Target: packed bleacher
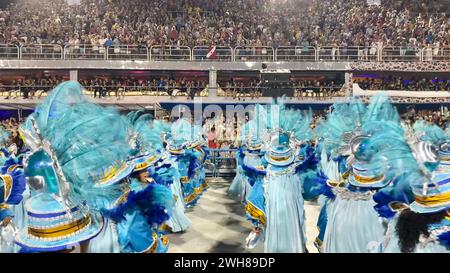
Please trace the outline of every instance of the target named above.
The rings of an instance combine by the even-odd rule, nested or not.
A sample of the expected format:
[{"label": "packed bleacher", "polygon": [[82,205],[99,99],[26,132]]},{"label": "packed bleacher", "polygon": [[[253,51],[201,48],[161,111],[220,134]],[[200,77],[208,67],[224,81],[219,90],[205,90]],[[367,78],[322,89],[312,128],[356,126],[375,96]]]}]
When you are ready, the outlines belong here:
[{"label": "packed bleacher", "polygon": [[44,0],[40,1],[18,0],[4,10],[0,10],[0,44],[44,44],[109,46],[130,44],[150,46],[155,45],[167,45],[208,46],[212,45],[243,46],[247,45],[279,47],[284,46],[301,46],[305,47],[318,45],[337,46],[364,46],[369,47],[381,44],[385,46],[400,46],[404,48],[404,53],[417,47],[449,47],[449,34],[448,7],[444,1],[405,0],[401,1],[382,0],[380,5],[368,5],[366,0],[314,0],[308,1],[286,0],[275,1],[267,0],[165,0],[161,1],[139,0],[82,0],[80,5],[69,5],[63,0]]},{"label": "packed bleacher", "polygon": [[408,79],[396,76],[389,76],[381,78],[375,78],[355,79],[354,82],[358,83],[362,89],[371,90],[396,90],[419,91],[450,91],[450,79],[446,79],[435,77],[431,78],[425,77],[413,77]]},{"label": "packed bleacher", "polygon": [[[120,98],[127,95],[149,95],[184,96],[191,100],[196,96],[203,96],[207,95],[207,84],[206,80],[197,80],[184,78],[166,77],[151,77],[141,78],[122,76],[93,76],[91,77],[82,77],[79,81],[86,89],[86,93],[98,98],[113,97]],[[0,92],[6,99],[22,97],[28,99],[39,98],[64,80],[62,77],[40,75],[42,76],[22,77],[13,80],[5,81],[0,80]]]}]

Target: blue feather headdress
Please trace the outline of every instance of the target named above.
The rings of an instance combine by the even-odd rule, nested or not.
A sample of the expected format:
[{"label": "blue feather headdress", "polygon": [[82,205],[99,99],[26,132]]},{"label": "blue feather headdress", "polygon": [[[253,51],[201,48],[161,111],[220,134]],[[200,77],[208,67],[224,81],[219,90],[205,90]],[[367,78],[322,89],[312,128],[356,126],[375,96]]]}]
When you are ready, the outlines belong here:
[{"label": "blue feather headdress", "polygon": [[[126,162],[131,148],[129,144],[131,135],[131,127],[127,119],[119,114],[116,109],[102,107],[87,100],[82,93],[83,88],[76,82],[69,81],[58,85],[49,95],[46,99],[27,120],[21,129],[30,147],[35,151],[44,146],[49,146],[45,150],[50,156],[57,168],[58,180],[63,183],[68,183],[70,187],[63,187],[66,196],[70,195],[71,199],[85,200],[92,201],[101,196],[108,198],[117,194],[111,194],[120,191],[119,187],[113,187],[111,185],[125,177],[132,169]],[[97,187],[110,185],[111,187]]]},{"label": "blue feather headdress", "polygon": [[383,93],[379,93],[371,98],[370,103],[365,114],[363,119],[363,123],[366,123],[374,121],[389,121],[400,122],[400,117],[396,108],[390,101],[388,96]]},{"label": "blue feather headdress", "polygon": [[352,171],[348,181],[355,186],[377,188],[384,187],[392,182],[396,178],[402,176],[405,172],[411,175],[417,174],[417,166],[416,161],[408,144],[405,139],[405,133],[401,124],[399,116],[396,109],[385,95],[381,94],[373,97],[362,120],[362,124],[356,128],[349,140],[350,156],[347,160],[347,164],[351,167]]},{"label": "blue feather headdress", "polygon": [[313,136],[312,131],[310,126],[312,119],[312,114],[311,110],[307,112],[303,112],[291,109],[288,109],[285,102],[286,98],[282,97],[283,98],[279,98],[277,102],[273,102],[271,106],[268,109],[268,117],[267,126],[272,133],[286,133],[290,138],[294,142],[302,142],[310,140]]},{"label": "blue feather headdress", "polygon": [[193,127],[189,121],[185,118],[180,118],[180,119],[173,123],[171,127],[171,138],[170,138],[173,143],[182,144],[186,144],[190,142],[194,139],[194,132]]},{"label": "blue feather headdress", "polygon": [[131,112],[135,115],[128,116],[133,127],[135,135],[136,148],[140,151],[140,154],[144,154],[153,153],[163,148],[163,142],[161,132],[152,128],[153,118],[151,114],[142,114],[137,117],[135,112]]},{"label": "blue feather headdress", "polygon": [[350,139],[356,135],[355,131],[358,131],[363,122],[363,118],[368,108],[360,101],[354,98],[349,103],[336,103],[332,106],[332,110],[328,115],[326,119],[319,122],[315,130],[315,135],[322,140],[323,148],[329,153],[335,156],[341,155],[346,156],[350,155],[351,151],[350,146]]}]

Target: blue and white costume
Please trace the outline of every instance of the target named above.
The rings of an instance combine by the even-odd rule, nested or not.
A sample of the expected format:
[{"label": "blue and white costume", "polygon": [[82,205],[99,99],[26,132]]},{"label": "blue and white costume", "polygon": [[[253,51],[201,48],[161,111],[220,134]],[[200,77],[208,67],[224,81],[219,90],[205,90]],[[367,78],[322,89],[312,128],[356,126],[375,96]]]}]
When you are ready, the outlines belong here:
[{"label": "blue and white costume", "polygon": [[280,252],[291,253],[301,253],[306,251],[305,218],[303,203],[302,182],[299,174],[308,168],[312,160],[310,154],[302,160],[297,160],[295,147],[298,141],[305,141],[310,134],[309,130],[310,116],[304,116],[299,112],[288,110],[282,105],[272,105],[270,109],[268,127],[272,132],[269,148],[264,157],[267,164],[265,170],[255,169],[244,164],[243,168],[248,174],[250,178],[255,180],[252,192],[249,197],[246,207],[247,213],[253,224],[261,230],[260,234],[252,232],[247,239],[247,246],[252,247],[258,242],[263,234],[265,252],[272,253]]},{"label": "blue and white costume", "polygon": [[[391,202],[389,207],[392,218],[385,238],[381,245],[381,250],[386,253],[412,252],[419,253],[450,253],[450,219],[449,215],[450,205],[449,199],[450,193],[449,187],[450,177],[450,151],[449,146],[450,135],[435,125],[430,125],[418,120],[414,125],[414,132],[407,137],[412,151],[417,160],[417,164],[408,166],[410,175],[408,181],[414,195],[414,200],[411,204],[396,202]],[[424,226],[409,223],[415,220]],[[415,233],[415,238],[410,235]]]},{"label": "blue and white costume", "polygon": [[383,95],[373,98],[364,116],[359,120],[363,121],[355,131],[342,134],[339,138],[342,142],[340,150],[343,151],[342,155],[350,154],[347,163],[350,172],[348,178],[343,181],[332,181],[325,177],[318,183],[324,185],[320,192],[329,198],[327,205],[327,223],[324,236],[323,251],[332,253],[337,252],[351,253],[366,252],[371,252],[376,245],[378,240],[382,239],[385,233],[383,222],[374,208],[377,204],[374,199],[374,195],[382,188],[395,186],[401,184],[398,180],[403,171],[403,165],[415,162],[414,158],[408,155],[409,148],[404,139],[404,132],[399,122],[399,118],[395,109]]}]

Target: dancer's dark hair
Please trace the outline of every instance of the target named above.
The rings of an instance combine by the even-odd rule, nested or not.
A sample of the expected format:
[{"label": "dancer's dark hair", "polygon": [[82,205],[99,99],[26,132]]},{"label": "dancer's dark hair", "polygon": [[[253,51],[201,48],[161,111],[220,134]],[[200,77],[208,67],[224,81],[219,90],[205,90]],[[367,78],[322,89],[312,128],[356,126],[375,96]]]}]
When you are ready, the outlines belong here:
[{"label": "dancer's dark hair", "polygon": [[406,210],[402,211],[396,226],[396,232],[398,236],[400,249],[402,253],[409,253],[414,252],[417,244],[421,235],[428,237],[430,235],[429,233],[428,226],[431,224],[440,222],[448,214],[445,210],[440,212],[432,213],[417,213],[412,211],[408,209],[404,209]]}]

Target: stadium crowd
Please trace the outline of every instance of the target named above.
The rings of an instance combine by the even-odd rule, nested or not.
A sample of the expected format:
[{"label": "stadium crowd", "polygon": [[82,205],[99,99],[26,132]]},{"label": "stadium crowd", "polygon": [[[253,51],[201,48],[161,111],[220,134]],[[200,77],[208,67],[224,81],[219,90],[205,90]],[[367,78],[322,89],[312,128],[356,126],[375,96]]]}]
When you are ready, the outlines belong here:
[{"label": "stadium crowd", "polygon": [[417,78],[405,79],[401,77],[389,76],[381,79],[363,79],[355,80],[359,85],[362,89],[369,90],[396,90],[419,91],[450,91],[450,79],[439,79],[438,77],[430,78],[425,77]]},{"label": "stadium crowd", "polygon": [[[94,97],[102,98],[107,97],[114,96],[118,98],[123,97],[128,92],[136,92],[140,95],[147,95],[151,92],[156,92],[160,95],[176,96],[177,94],[186,96],[190,99],[202,93],[207,86],[207,81],[202,79],[196,80],[192,79],[168,77],[156,77],[146,79],[131,77],[117,77],[97,76],[95,77],[82,77],[79,81],[87,90],[93,92]],[[27,98],[40,98],[41,94],[49,91],[64,80],[61,76],[28,76],[27,77],[19,78],[15,80],[5,81],[0,81],[0,91],[5,95],[7,99],[20,97]]]},{"label": "stadium crowd", "polygon": [[18,0],[4,10],[0,10],[0,44],[54,44],[78,46],[83,44],[98,46],[126,45],[130,44],[151,46],[155,45],[200,46],[222,45],[233,46],[301,46],[305,47],[319,45],[336,46],[363,46],[372,47],[378,45],[412,48],[429,46],[438,47],[449,47],[450,36],[449,21],[446,13],[446,1],[432,0],[404,0],[400,1],[382,0],[380,5],[368,5],[366,0],[311,0],[307,1],[295,0],[163,0],[159,1],[141,0],[81,0],[81,5],[69,5],[63,0]]}]

